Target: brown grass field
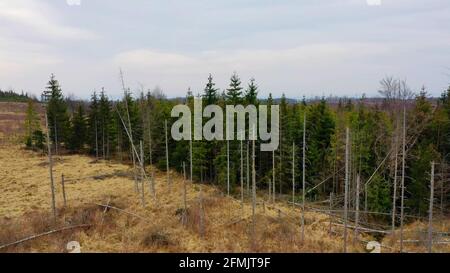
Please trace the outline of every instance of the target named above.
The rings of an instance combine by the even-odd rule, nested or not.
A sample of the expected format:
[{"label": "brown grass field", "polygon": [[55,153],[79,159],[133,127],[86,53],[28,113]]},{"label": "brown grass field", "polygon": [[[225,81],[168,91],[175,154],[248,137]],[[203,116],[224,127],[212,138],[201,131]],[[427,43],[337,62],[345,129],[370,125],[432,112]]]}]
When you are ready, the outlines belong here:
[{"label": "brown grass field", "polygon": [[[341,252],[343,247],[342,228],[337,226],[329,233],[329,215],[309,211],[305,213],[306,227],[305,242],[301,243],[300,210],[283,203],[263,203],[267,196],[259,195],[256,212],[255,233],[252,233],[252,210],[249,199],[242,208],[241,201],[232,197],[227,197],[213,186],[187,183],[187,224],[182,224],[183,200],[183,178],[175,173],[171,173],[172,183],[167,185],[166,173],[156,172],[156,201],[150,193],[148,180],[144,184],[146,206],[142,205],[140,196],[135,190],[132,168],[128,165],[105,161],[96,161],[88,156],[70,155],[55,158],[54,171],[57,212],[57,221],[53,220],[51,212],[51,192],[47,157],[35,152],[25,150],[22,145],[6,141],[3,134],[4,141],[0,143],[0,252],[67,252],[67,242],[79,241],[82,252]],[[424,236],[418,230],[425,229],[424,223],[414,223],[406,227],[407,239],[417,239]],[[0,105],[0,128],[5,124],[12,124],[21,115],[19,111],[6,116],[5,105]],[[349,252],[366,252],[364,242],[353,243],[353,231],[349,230]],[[35,238],[12,246],[1,247],[16,241],[64,227],[77,227]],[[63,205],[61,177],[64,173],[66,181],[67,208]],[[425,251],[424,244],[407,244],[407,251]],[[13,131],[0,129],[7,135],[20,135],[21,130]],[[444,222],[435,229],[443,231],[448,230],[448,224]],[[450,252],[446,246],[437,246],[435,251]],[[383,243],[389,246],[393,240],[388,235]],[[363,241],[372,241],[372,237],[362,234]],[[106,209],[100,205],[108,205],[119,209]],[[203,232],[199,226],[203,218]],[[382,252],[392,252],[389,247]],[[200,191],[203,198],[200,206]]]},{"label": "brown grass field", "polygon": [[[51,214],[51,195],[47,159],[33,152],[27,151],[18,146],[12,145],[8,147],[3,146],[0,153],[0,159],[3,163],[0,168],[0,214],[1,218],[0,245],[59,227],[87,224],[93,224],[88,228],[74,230],[33,240],[17,246],[7,248],[0,251],[23,252],[56,252],[65,251],[65,243],[74,240],[80,242],[83,252],[250,252],[254,251],[273,252],[339,252],[342,245],[341,237],[328,235],[328,216],[314,213],[306,213],[307,239],[304,245],[300,245],[300,212],[293,213],[288,205],[275,204],[282,211],[281,215],[270,205],[266,205],[265,210],[260,202],[257,209],[256,237],[254,245],[251,241],[251,206],[247,203],[242,210],[240,202],[232,198],[224,197],[215,187],[187,184],[188,214],[187,226],[182,225],[180,213],[183,207],[183,179],[173,173],[173,183],[169,186],[166,181],[165,173],[157,173],[156,186],[156,204],[152,198],[147,183],[145,190],[146,208],[142,206],[140,196],[134,191],[134,181],[130,174],[130,166],[106,162],[93,162],[92,158],[77,155],[58,158],[54,168],[58,213],[58,222],[53,224]],[[61,176],[64,172],[66,180],[85,177],[106,176],[71,182],[66,184],[67,208],[63,208]],[[204,215],[204,234],[203,239],[199,231],[199,198],[200,188],[202,188]],[[114,210],[105,210],[96,204],[110,205],[138,215],[143,219]],[[362,247],[358,245],[354,250],[363,251]]]}]

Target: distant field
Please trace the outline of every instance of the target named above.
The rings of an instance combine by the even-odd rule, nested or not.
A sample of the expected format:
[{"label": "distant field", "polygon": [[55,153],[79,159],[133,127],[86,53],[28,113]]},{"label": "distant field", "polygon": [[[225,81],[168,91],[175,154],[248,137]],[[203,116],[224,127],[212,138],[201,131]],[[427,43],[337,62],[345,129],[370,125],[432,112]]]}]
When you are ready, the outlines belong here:
[{"label": "distant field", "polygon": [[[26,115],[27,103],[17,102],[0,102],[0,142],[6,142],[11,140],[16,141],[24,135],[25,131],[24,124]],[[39,112],[41,116],[41,121],[44,114],[44,109],[41,105],[36,103],[35,105],[36,109],[35,110]]]}]

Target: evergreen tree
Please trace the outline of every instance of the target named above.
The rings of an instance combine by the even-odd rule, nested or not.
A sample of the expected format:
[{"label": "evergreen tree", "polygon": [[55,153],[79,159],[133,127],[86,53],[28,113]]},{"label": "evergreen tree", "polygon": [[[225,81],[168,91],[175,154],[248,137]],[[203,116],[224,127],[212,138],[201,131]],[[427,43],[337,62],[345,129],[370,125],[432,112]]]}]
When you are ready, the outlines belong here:
[{"label": "evergreen tree", "polygon": [[255,83],[255,79],[253,78],[251,79],[245,94],[245,98],[246,104],[257,105],[258,87]]},{"label": "evergreen tree", "polygon": [[90,152],[93,154],[99,155],[99,145],[100,141],[99,136],[100,136],[99,131],[99,115],[100,110],[98,96],[96,92],[94,91],[91,97],[90,106],[89,105],[88,126],[88,135],[90,147]]},{"label": "evergreen tree", "polygon": [[235,105],[240,104],[242,101],[242,92],[241,81],[237,73],[234,73],[231,77],[230,81],[230,85],[226,93],[226,98],[227,102],[228,102]]},{"label": "evergreen tree", "polygon": [[70,123],[66,104],[63,97],[62,91],[58,82],[53,73],[49,81],[46,89],[43,94],[43,98],[47,104],[47,113],[50,133],[50,137],[53,142],[54,143],[58,142],[58,144],[63,143],[68,140]]},{"label": "evergreen tree", "polygon": [[99,113],[98,111],[99,119],[99,124],[98,128],[100,133],[100,140],[101,146],[100,150],[104,159],[108,156],[111,137],[111,131],[112,123],[111,125],[112,117],[111,108],[111,104],[108,98],[105,93],[103,88],[100,94],[99,107]]},{"label": "evergreen tree", "polygon": [[36,131],[40,130],[40,120],[38,114],[34,108],[34,101],[30,99],[29,99],[27,103],[26,115],[25,120],[25,124],[26,134],[25,138],[26,146],[30,149],[33,145],[33,136]]},{"label": "evergreen tree", "polygon": [[217,92],[219,91],[214,87],[215,85],[214,81],[213,83],[213,78],[211,74],[209,74],[208,81],[204,90],[203,99],[205,105],[209,105],[216,104],[218,97]]},{"label": "evergreen tree", "polygon": [[87,140],[87,128],[85,116],[83,107],[80,103],[78,107],[76,114],[75,112],[72,119],[72,124],[70,140],[68,144],[69,148],[73,151],[82,151]]}]

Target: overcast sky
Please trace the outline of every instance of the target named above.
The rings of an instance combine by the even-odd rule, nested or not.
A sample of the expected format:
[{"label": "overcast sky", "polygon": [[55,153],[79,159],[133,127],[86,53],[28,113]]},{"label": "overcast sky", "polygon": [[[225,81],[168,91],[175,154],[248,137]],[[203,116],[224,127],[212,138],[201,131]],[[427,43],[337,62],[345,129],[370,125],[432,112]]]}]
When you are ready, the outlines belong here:
[{"label": "overcast sky", "polygon": [[159,85],[169,97],[183,96],[189,87],[196,93],[203,91],[208,74],[212,73],[219,88],[226,89],[231,74],[236,70],[245,85],[252,76],[257,80],[262,98],[271,92],[277,96],[284,92],[289,97],[296,98],[329,95],[359,96],[364,93],[370,96],[377,95],[380,79],[389,74],[406,80],[416,92],[424,84],[432,95],[438,96],[450,83],[450,0],[381,0],[381,5],[367,5],[380,0],[162,0],[81,0],[81,5],[70,5],[80,0],[0,0],[0,88],[21,90],[38,95],[42,92],[51,73],[55,73],[66,95],[72,94],[80,98],[88,98],[91,92],[105,87],[110,96],[117,97],[120,93],[119,68],[123,69],[127,85],[136,90],[142,86],[147,90]]}]

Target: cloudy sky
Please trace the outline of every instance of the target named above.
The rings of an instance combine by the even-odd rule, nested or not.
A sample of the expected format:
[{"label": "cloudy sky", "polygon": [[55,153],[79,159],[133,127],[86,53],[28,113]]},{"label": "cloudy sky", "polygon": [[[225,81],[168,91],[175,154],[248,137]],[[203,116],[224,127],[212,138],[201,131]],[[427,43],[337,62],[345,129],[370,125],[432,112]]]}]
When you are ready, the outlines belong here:
[{"label": "cloudy sky", "polygon": [[119,68],[123,69],[126,82],[132,89],[161,87],[169,97],[183,96],[189,86],[196,93],[202,91],[209,73],[213,74],[218,87],[226,88],[231,74],[236,70],[245,84],[250,78],[255,77],[263,97],[271,92],[279,96],[283,92],[290,97],[333,95],[359,96],[363,93],[376,96],[380,79],[389,74],[407,80],[415,91],[424,84],[432,95],[439,95],[450,82],[450,0],[381,0],[381,5],[367,5],[380,0],[139,0],[81,0],[81,5],[68,5],[80,0],[0,0],[0,88],[20,90],[39,95],[43,89],[51,73],[55,73],[65,93],[86,99],[92,91],[104,87],[113,98],[120,94]]}]

